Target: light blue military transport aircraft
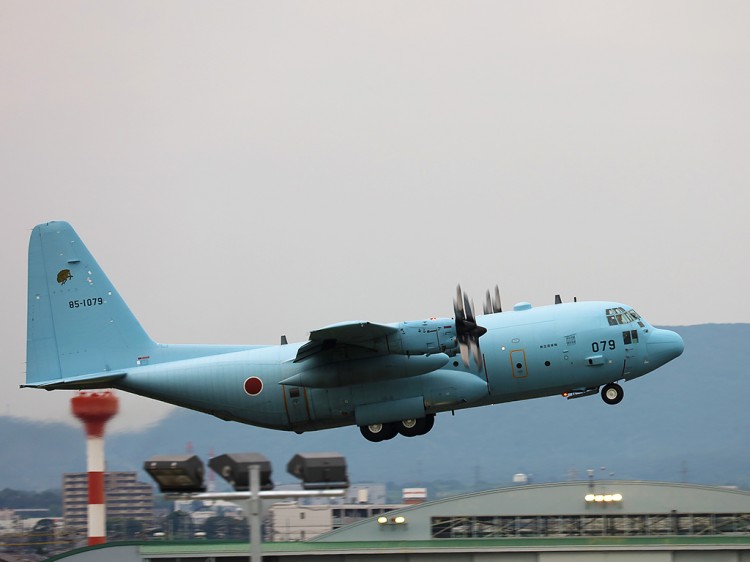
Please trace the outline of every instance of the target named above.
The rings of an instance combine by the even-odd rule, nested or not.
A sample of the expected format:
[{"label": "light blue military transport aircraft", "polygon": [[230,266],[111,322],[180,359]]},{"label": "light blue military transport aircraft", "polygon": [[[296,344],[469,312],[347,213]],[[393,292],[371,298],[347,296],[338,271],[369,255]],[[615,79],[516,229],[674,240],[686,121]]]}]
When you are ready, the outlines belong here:
[{"label": "light blue military transport aircraft", "polygon": [[618,404],[624,395],[618,381],[627,381],[646,374],[679,356],[685,347],[680,336],[672,331],[655,328],[629,306],[614,302],[572,302],[536,307],[524,302],[502,312],[499,291],[487,292],[483,315],[475,315],[471,302],[459,287],[454,302],[454,318],[436,318],[387,324],[358,321],[343,322],[312,331],[307,342],[276,345],[227,346],[159,344],[149,337],[71,226],[64,221],[36,225],[30,239],[29,257],[26,384],[21,386],[51,390],[114,388],[210,414],[220,418],[268,428],[299,432],[355,425],[370,442],[425,434],[432,429],[436,413],[553,395],[576,398],[600,393],[606,404]]}]

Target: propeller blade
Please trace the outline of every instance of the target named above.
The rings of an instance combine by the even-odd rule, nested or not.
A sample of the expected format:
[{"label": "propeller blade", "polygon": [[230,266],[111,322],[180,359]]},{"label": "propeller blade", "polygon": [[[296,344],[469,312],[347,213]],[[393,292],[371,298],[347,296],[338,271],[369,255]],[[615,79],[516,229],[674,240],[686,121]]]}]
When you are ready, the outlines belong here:
[{"label": "propeller blade", "polygon": [[476,339],[476,343],[474,342],[470,345],[471,349],[475,362],[479,368],[480,371],[482,371],[483,367],[482,357],[478,342]]},{"label": "propeller blade", "polygon": [[460,343],[460,354],[463,362],[466,367],[470,366],[469,355],[469,348],[468,344],[464,343]]},{"label": "propeller blade", "polygon": [[488,289],[485,296],[485,303],[484,301],[483,311],[485,315],[494,313],[493,312],[493,308],[491,300],[490,292]]},{"label": "propeller blade", "polygon": [[496,313],[501,313],[502,311],[500,296],[499,288],[497,284],[494,289],[494,294],[493,311]]},{"label": "propeller blade", "polygon": [[457,293],[455,298],[453,302],[455,318],[457,322],[465,320],[466,316],[465,315],[463,303],[463,298],[461,288],[459,283],[456,289]]},{"label": "propeller blade", "polygon": [[475,318],[472,304],[467,294],[464,294],[464,307],[466,315],[466,319],[468,322],[475,323]]},{"label": "propeller blade", "polygon": [[497,284],[494,288],[494,297],[487,289],[485,296],[485,301],[483,306],[484,314],[502,313],[502,308],[500,299],[499,288]]},{"label": "propeller blade", "polygon": [[487,332],[487,329],[477,324],[474,312],[474,305],[467,295],[461,291],[460,285],[457,285],[456,296],[453,303],[454,307],[455,318],[456,338],[458,341],[462,360],[465,366],[470,367],[472,356],[480,372],[483,369],[483,365],[481,352],[479,346],[479,339],[483,334]]}]

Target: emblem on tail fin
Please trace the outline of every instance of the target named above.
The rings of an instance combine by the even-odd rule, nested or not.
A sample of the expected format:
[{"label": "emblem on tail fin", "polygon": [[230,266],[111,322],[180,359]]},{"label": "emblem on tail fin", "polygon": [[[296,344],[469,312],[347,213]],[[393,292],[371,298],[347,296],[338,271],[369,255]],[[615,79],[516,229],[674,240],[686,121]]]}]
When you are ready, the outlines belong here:
[{"label": "emblem on tail fin", "polygon": [[68,269],[62,269],[57,275],[57,281],[60,285],[64,285],[68,280],[73,278],[73,277],[70,270]]}]

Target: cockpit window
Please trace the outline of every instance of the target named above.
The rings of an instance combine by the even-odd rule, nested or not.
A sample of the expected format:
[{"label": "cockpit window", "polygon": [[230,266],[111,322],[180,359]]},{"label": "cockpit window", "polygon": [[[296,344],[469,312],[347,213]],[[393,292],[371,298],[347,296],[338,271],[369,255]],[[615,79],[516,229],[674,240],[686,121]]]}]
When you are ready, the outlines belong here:
[{"label": "cockpit window", "polygon": [[623,332],[623,341],[625,345],[637,344],[639,340],[638,335],[638,330],[627,330]]},{"label": "cockpit window", "polygon": [[606,309],[606,313],[609,325],[614,326],[612,325],[627,324],[639,320],[640,316],[632,309],[626,311],[623,307],[619,307]]}]

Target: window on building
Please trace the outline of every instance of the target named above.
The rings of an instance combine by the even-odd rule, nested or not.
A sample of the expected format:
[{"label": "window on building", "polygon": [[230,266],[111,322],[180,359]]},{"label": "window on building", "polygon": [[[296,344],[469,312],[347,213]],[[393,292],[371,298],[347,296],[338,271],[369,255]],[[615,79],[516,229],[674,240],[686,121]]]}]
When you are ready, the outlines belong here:
[{"label": "window on building", "polygon": [[475,538],[589,536],[653,536],[676,535],[750,535],[750,514],[711,514],[664,513],[658,514],[640,514],[618,515],[607,514],[547,516],[471,516],[431,517],[431,532],[433,538]]}]

